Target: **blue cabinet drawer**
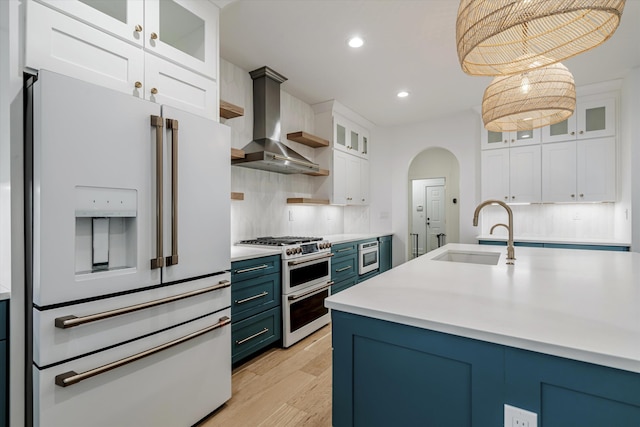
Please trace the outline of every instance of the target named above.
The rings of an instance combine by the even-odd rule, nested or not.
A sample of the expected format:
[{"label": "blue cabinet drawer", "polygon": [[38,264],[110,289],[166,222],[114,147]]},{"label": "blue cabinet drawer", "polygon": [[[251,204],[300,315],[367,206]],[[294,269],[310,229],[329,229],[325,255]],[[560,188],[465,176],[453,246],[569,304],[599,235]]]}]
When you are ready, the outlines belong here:
[{"label": "blue cabinet drawer", "polygon": [[9,323],[9,309],[7,300],[3,300],[5,301],[0,301],[0,340],[7,339],[8,335]]},{"label": "blue cabinet drawer", "polygon": [[265,310],[280,305],[281,293],[281,283],[280,272],[256,277],[247,280],[232,282],[231,288],[232,296],[232,303],[231,307],[232,313],[232,318],[234,322],[244,319]]},{"label": "blue cabinet drawer", "polygon": [[281,271],[280,255],[276,255],[265,257],[233,262],[232,265],[231,272],[232,282],[237,281],[244,280],[255,277],[278,272]]},{"label": "blue cabinet drawer", "polygon": [[339,258],[344,256],[353,255],[357,255],[358,245],[357,247],[358,242],[352,242],[337,244],[332,246],[332,253],[334,253],[334,258]]},{"label": "blue cabinet drawer", "polygon": [[357,276],[357,255],[354,253],[349,256],[345,256],[333,259],[331,266],[332,270],[331,279],[336,282],[346,279],[352,276]]},{"label": "blue cabinet drawer", "polygon": [[279,306],[277,307],[232,324],[232,364],[256,352],[270,344],[280,340],[282,332],[281,311]]},{"label": "blue cabinet drawer", "polygon": [[349,288],[357,283],[357,276],[354,275],[353,277],[334,283],[331,288],[331,293],[332,295],[336,294],[341,291]]}]

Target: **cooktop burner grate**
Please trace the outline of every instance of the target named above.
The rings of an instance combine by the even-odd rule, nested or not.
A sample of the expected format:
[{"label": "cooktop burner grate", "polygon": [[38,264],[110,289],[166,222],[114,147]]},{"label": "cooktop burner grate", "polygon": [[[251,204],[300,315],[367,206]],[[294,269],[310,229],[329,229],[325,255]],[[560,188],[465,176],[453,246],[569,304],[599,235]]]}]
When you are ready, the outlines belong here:
[{"label": "cooktop burner grate", "polygon": [[320,237],[312,237],[290,236],[274,237],[268,236],[270,237],[259,237],[255,239],[243,240],[238,243],[243,244],[258,245],[277,246],[283,246],[321,241],[323,239]]}]

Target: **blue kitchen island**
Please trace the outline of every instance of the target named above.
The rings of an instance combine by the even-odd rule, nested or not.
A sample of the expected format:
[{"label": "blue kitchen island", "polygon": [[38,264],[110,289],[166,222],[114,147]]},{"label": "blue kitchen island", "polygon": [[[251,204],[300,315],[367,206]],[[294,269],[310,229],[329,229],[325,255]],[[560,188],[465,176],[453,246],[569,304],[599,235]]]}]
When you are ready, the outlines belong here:
[{"label": "blue kitchen island", "polygon": [[423,425],[428,426],[511,426],[512,420],[504,420],[505,404],[536,413],[538,426],[640,426],[640,253],[516,247],[516,265],[506,266],[504,248],[480,245],[449,244],[327,299],[325,304],[332,309],[333,351],[333,426],[354,426]]}]

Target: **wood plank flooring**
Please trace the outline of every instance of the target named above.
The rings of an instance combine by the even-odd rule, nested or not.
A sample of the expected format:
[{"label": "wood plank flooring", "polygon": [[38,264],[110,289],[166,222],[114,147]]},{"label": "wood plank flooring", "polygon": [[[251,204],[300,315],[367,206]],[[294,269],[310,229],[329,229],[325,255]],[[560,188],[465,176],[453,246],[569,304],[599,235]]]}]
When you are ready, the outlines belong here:
[{"label": "wood plank flooring", "polygon": [[221,408],[200,424],[200,427],[272,427],[304,426],[311,427],[331,427],[331,392],[332,370],[331,325],[328,325],[287,349],[277,348],[270,350],[232,370],[232,398]]}]

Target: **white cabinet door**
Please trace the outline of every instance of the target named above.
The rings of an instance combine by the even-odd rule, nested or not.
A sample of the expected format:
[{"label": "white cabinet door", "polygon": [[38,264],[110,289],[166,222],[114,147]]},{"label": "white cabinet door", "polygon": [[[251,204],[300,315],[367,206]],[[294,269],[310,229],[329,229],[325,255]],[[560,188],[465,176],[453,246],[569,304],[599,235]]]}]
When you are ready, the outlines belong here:
[{"label": "white cabinet door", "polygon": [[347,181],[346,185],[347,191],[347,205],[361,204],[361,187],[360,182],[361,178],[360,171],[360,160],[358,157],[351,155],[347,155]]},{"label": "white cabinet door", "polygon": [[[230,239],[230,164],[228,156],[230,148],[230,128],[211,120],[166,106],[162,106],[163,119],[177,120],[178,129],[174,131],[165,125],[166,166],[164,176],[164,245],[165,267],[163,273],[163,282],[177,281],[228,270],[230,266],[230,255],[229,251]],[[175,205],[172,197],[173,166],[177,166],[177,186]],[[176,258],[177,264],[171,265],[172,256]],[[177,144],[172,154],[173,143]],[[179,160],[176,164],[174,155]],[[174,235],[178,240],[172,241]],[[173,242],[178,244],[174,249]]]},{"label": "white cabinet door", "polygon": [[142,47],[143,43],[142,32],[144,28],[144,0],[113,0],[109,1],[101,0],[36,0],[73,17],[121,39]]},{"label": "white cabinet door", "polygon": [[581,98],[577,106],[577,130],[576,135],[578,139],[593,138],[598,138],[615,135],[615,96],[591,96],[589,97]]},{"label": "white cabinet door", "polygon": [[360,159],[360,184],[361,204],[366,205],[370,204],[370,174],[369,161],[365,159]]},{"label": "white cabinet door", "polygon": [[540,144],[541,139],[541,133],[540,129],[512,132],[499,132],[489,131],[482,127],[481,130],[481,149],[493,149],[504,148],[508,146],[519,146]]},{"label": "white cabinet door", "polygon": [[483,200],[494,199],[505,201],[509,201],[509,149],[506,148],[498,150],[490,150],[482,151],[481,156],[481,191]]},{"label": "white cabinet door", "polygon": [[347,172],[348,168],[347,164],[349,155],[333,149],[333,170],[331,171],[332,177],[332,193],[331,202],[332,204],[345,205],[347,204]]},{"label": "white cabinet door", "polygon": [[218,38],[219,8],[207,1],[169,0],[161,1],[146,1],[144,10],[145,16],[145,50],[165,58],[199,73],[211,79],[217,80],[218,62]]},{"label": "white cabinet door", "polygon": [[537,129],[520,131],[509,132],[509,138],[510,146],[514,147],[516,146],[520,146],[535,145],[541,143],[541,131],[538,127]]},{"label": "white cabinet door", "polygon": [[361,129],[361,135],[362,137],[360,151],[360,156],[363,158],[368,160],[369,158],[370,141],[370,137],[369,132],[363,129]]},{"label": "white cabinet door", "polygon": [[556,143],[546,144],[542,145],[542,197],[544,202],[573,202],[577,200],[576,195],[576,173],[577,169],[576,158],[576,140]]},{"label": "white cabinet door", "polygon": [[142,89],[145,98],[157,103],[170,105],[182,110],[213,119],[218,119],[217,107],[218,103],[218,95],[216,82],[153,55],[146,55],[145,70],[145,85]]},{"label": "white cabinet door", "polygon": [[614,202],[616,199],[616,145],[614,136],[609,138],[582,140],[577,142],[577,201],[583,201],[587,202],[598,201],[605,201]]},{"label": "white cabinet door", "polygon": [[[46,69],[142,98],[142,91],[136,87],[136,82],[142,83],[144,76],[144,55],[141,48],[113,37],[97,29],[31,0],[27,5],[26,36],[26,49],[25,66],[37,70]],[[68,2],[71,5],[78,2]]]},{"label": "white cabinet door", "polygon": [[567,119],[561,122],[548,126],[542,127],[542,142],[544,143],[559,142],[576,139],[576,111]]},{"label": "white cabinet door", "polygon": [[[34,247],[34,304],[42,306],[146,287],[160,283],[160,270],[151,270],[152,249],[155,245],[155,217],[152,208],[155,204],[155,132],[150,125],[152,115],[160,115],[160,106],[101,87],[43,70],[34,86],[34,189]],[[111,223],[108,232],[108,266],[93,270],[92,217],[108,218]],[[130,206],[131,212],[124,214],[113,213],[123,203]],[[69,117],[74,120],[70,127]]]},{"label": "white cabinet door", "polygon": [[535,203],[541,201],[541,148],[539,144],[534,146],[515,147],[509,148],[509,164],[510,171],[509,176],[510,202],[515,203]]}]

